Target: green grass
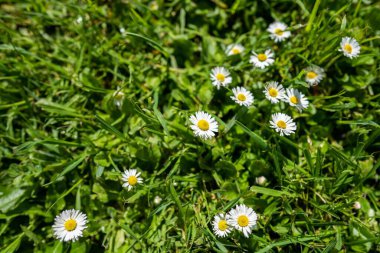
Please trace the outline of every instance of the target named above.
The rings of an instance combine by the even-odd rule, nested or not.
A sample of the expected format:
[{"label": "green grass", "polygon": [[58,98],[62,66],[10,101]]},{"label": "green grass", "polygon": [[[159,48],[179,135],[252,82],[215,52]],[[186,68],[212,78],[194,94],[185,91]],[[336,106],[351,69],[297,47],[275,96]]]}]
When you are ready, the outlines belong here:
[{"label": "green grass", "polygon": [[[380,249],[380,190],[378,186],[380,138],[379,72],[380,48],[379,4],[368,0],[344,1],[279,0],[197,1],[188,0],[162,1],[29,1],[3,1],[0,5],[0,123],[0,252],[304,252],[375,252]],[[239,202],[251,207],[259,214],[258,224],[248,239],[236,231],[224,240],[213,235],[211,224],[214,215],[228,211]],[[62,210],[75,208],[87,214],[89,223],[83,237],[76,243],[62,243],[54,238],[52,227],[55,218]],[[274,80],[299,89],[309,98],[310,107],[301,113],[285,104],[269,104],[262,92],[265,82]],[[189,116],[201,109],[213,115],[219,123],[219,132],[213,140],[204,141],[194,136],[189,126]],[[269,127],[270,114],[280,111],[291,115],[297,123],[296,134],[282,138]],[[276,64],[264,70],[254,69],[249,62],[250,51],[272,48],[276,55]],[[215,90],[209,78],[210,70],[216,66],[224,66],[231,70],[234,80],[228,89]],[[268,25],[277,19],[289,25],[293,36],[281,43],[273,43],[266,31]],[[232,102],[230,87],[244,86],[253,92],[255,104],[246,110]],[[307,88],[302,70],[310,64],[319,65],[326,70],[327,77],[315,88]],[[129,192],[122,188],[121,171],[134,167],[143,173],[144,184]],[[350,60],[337,50],[343,36],[355,37],[361,46],[360,57]],[[247,48],[242,56],[227,57],[224,50],[228,44],[240,42]],[[114,92],[119,89],[126,94],[122,108],[115,107]],[[259,186],[254,179],[264,175],[268,181]],[[355,201],[360,201],[362,208],[356,211],[352,207]],[[163,198],[158,205],[154,200],[156,196]]]}]

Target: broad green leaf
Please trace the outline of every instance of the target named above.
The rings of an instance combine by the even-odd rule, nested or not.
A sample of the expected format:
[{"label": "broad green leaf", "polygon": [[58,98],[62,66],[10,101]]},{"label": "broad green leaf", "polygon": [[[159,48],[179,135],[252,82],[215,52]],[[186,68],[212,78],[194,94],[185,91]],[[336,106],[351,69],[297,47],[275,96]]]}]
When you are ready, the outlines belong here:
[{"label": "broad green leaf", "polygon": [[86,242],[82,241],[76,241],[71,244],[71,248],[70,253],[82,253],[87,252],[87,246]]},{"label": "broad green leaf", "polygon": [[0,188],[1,189],[0,196],[0,210],[4,213],[14,209],[15,208],[19,205],[21,200],[25,197],[27,197],[24,195],[28,192],[24,189],[20,188],[14,188],[10,189],[6,188]]}]

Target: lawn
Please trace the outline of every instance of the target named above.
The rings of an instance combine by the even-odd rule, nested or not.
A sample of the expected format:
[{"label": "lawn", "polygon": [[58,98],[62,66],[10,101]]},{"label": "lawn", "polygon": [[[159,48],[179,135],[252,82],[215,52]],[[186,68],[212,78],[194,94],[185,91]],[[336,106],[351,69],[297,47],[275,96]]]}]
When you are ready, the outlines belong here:
[{"label": "lawn", "polygon": [[379,185],[380,117],[380,4],[370,0],[333,1],[329,0],[192,0],[36,1],[1,1],[0,9],[0,253],[25,252],[92,252],[376,252],[380,252],[380,189]]}]

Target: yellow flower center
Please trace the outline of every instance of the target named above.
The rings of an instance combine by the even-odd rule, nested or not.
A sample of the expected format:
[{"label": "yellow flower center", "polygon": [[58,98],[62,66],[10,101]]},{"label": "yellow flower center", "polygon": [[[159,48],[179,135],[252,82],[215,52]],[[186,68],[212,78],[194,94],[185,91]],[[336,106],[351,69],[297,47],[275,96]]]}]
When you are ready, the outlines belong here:
[{"label": "yellow flower center", "polygon": [[268,57],[264,54],[258,54],[257,57],[259,60],[260,61],[262,62],[266,60],[267,58]]},{"label": "yellow flower center", "polygon": [[274,31],[275,34],[280,36],[283,35],[283,30],[279,28],[276,28]]},{"label": "yellow flower center", "polygon": [[138,180],[137,177],[132,175],[132,177],[131,175],[128,179],[128,184],[132,186],[136,185]]},{"label": "yellow flower center", "polygon": [[240,50],[239,49],[235,47],[236,48],[234,48],[230,51],[232,51],[232,54],[239,54],[240,52]]},{"label": "yellow flower center", "polygon": [[208,121],[207,121],[203,119],[201,119],[200,121],[199,119],[197,126],[198,124],[198,126],[201,130],[206,131],[209,129],[209,125]]},{"label": "yellow flower center", "polygon": [[221,74],[223,73],[219,73],[216,75],[216,79],[221,82],[223,82],[225,79],[225,75]]},{"label": "yellow flower center", "polygon": [[292,96],[291,98],[290,96],[290,101],[294,104],[298,104],[298,98],[296,96]]},{"label": "yellow flower center", "polygon": [[318,76],[315,72],[311,71],[307,73],[307,78],[309,79],[313,79],[317,77]]},{"label": "yellow flower center", "polygon": [[277,97],[278,93],[277,89],[276,89],[272,87],[272,88],[269,89],[269,95],[272,97]]},{"label": "yellow flower center", "polygon": [[248,226],[249,222],[249,220],[247,216],[245,215],[240,215],[237,220],[238,223],[240,227],[244,227]]},{"label": "yellow flower center", "polygon": [[344,50],[348,52],[348,53],[352,53],[352,46],[351,45],[347,43],[347,44],[344,45]]},{"label": "yellow flower center", "polygon": [[244,94],[240,93],[237,95],[237,99],[240,101],[245,101],[246,100],[246,96]]},{"label": "yellow flower center", "polygon": [[220,220],[218,224],[218,228],[219,230],[224,231],[228,228],[228,225],[226,220]]},{"label": "yellow flower center", "polygon": [[280,120],[277,122],[277,125],[279,128],[286,129],[286,123],[284,121]]},{"label": "yellow flower center", "polygon": [[77,223],[74,219],[70,219],[68,220],[64,223],[65,230],[66,229],[68,231],[72,231],[77,227]]}]

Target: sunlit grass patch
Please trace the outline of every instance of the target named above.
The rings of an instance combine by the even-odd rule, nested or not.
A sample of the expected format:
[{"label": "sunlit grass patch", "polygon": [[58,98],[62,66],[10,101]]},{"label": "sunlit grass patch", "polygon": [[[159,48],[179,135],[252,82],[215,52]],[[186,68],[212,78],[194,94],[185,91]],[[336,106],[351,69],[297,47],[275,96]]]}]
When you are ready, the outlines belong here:
[{"label": "sunlit grass patch", "polygon": [[374,252],[379,249],[379,136],[379,6],[373,1],[256,1],[94,1],[90,2],[32,1],[1,3],[2,33],[0,48],[0,115],[0,252],[305,252]]}]

